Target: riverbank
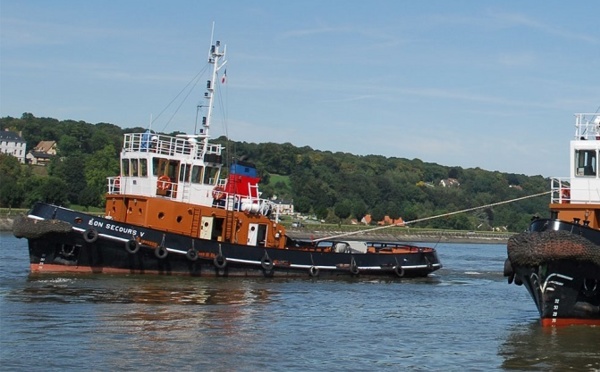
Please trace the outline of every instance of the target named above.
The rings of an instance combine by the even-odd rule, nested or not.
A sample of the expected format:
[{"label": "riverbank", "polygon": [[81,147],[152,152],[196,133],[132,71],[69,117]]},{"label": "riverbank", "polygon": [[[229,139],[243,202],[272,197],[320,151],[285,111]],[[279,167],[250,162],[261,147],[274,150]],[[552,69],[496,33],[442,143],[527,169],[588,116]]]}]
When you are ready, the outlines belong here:
[{"label": "riverbank", "polygon": [[435,230],[403,229],[396,229],[392,228],[387,232],[365,230],[358,232],[351,232],[332,229],[333,230],[312,230],[305,229],[301,230],[291,228],[287,230],[287,235],[294,239],[303,240],[310,240],[334,238],[341,240],[351,240],[374,241],[388,242],[427,243],[454,243],[495,244],[505,244],[513,233],[505,233],[453,231]]}]

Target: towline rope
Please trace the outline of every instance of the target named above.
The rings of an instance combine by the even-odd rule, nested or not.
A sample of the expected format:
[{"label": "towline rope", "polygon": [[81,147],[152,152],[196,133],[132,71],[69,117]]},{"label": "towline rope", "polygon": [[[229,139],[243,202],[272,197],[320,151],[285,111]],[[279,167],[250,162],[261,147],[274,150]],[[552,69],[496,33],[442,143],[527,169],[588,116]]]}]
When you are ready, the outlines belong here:
[{"label": "towline rope", "polygon": [[[469,208],[457,211],[451,212],[446,213],[434,216],[426,217],[405,222],[403,223],[406,225],[415,223],[453,215],[477,210],[496,206],[515,202],[544,195],[550,194],[553,191],[547,191],[539,193],[530,195],[513,199],[502,201],[481,206]],[[315,242],[353,235],[379,230],[385,229],[391,227],[398,226],[393,224],[392,225],[380,226],[365,230],[361,230],[332,236],[312,240]]]}]

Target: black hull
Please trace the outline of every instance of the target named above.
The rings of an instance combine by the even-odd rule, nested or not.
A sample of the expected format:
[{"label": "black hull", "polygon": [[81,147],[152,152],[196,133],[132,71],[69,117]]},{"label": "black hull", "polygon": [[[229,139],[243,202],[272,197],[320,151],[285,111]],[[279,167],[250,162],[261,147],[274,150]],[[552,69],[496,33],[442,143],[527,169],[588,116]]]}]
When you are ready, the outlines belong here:
[{"label": "black hull", "polygon": [[[122,224],[74,211],[44,204],[36,204],[27,218],[15,223],[15,236],[29,238],[30,270],[35,273],[60,272],[116,273],[207,276],[324,277],[354,276],[367,277],[423,277],[442,267],[435,251],[416,247],[409,253],[343,253],[325,252],[321,249],[285,249],[250,246],[195,238],[142,227]],[[65,233],[64,221],[72,225]],[[63,226],[57,231],[51,231],[54,225]]]},{"label": "black hull", "polygon": [[592,324],[600,324],[600,245],[600,232],[582,225],[565,222],[554,219],[533,221],[529,231],[512,237],[508,244],[508,258],[505,269],[505,275],[509,277],[509,281],[526,287],[538,309],[543,325]]}]

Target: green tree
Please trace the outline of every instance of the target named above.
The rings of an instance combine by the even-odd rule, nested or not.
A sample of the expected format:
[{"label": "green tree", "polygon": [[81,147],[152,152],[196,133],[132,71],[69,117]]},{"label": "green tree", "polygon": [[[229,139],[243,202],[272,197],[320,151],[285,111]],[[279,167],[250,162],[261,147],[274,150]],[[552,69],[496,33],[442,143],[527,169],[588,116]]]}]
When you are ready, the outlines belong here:
[{"label": "green tree", "polygon": [[17,208],[21,207],[25,199],[25,195],[24,190],[22,186],[18,181],[13,178],[4,178],[3,176],[0,186],[0,207]]},{"label": "green tree", "polygon": [[309,213],[311,209],[311,203],[309,199],[303,196],[296,199],[294,199],[294,208],[297,212],[305,214]]},{"label": "green tree", "polygon": [[85,187],[79,194],[78,203],[83,206],[87,209],[92,206],[95,207],[100,207],[102,203],[102,199],[95,189],[90,187]]},{"label": "green tree", "polygon": [[367,213],[368,211],[366,204],[361,200],[357,200],[359,201],[355,201],[352,205],[352,213],[359,222]]},{"label": "green tree", "polygon": [[45,202],[58,205],[69,206],[66,188],[66,182],[60,178],[51,176],[47,177],[37,176],[32,176],[27,179],[24,185],[25,195],[26,195],[25,202],[26,205],[32,205],[36,202]]},{"label": "green tree", "polygon": [[78,203],[81,191],[85,189],[87,186],[85,175],[85,160],[86,156],[76,151],[72,156],[62,157],[56,157],[52,159],[49,169],[51,175],[65,180],[67,189],[68,199],[70,203]]},{"label": "green tree", "polygon": [[87,185],[95,190],[98,194],[103,195],[106,190],[107,182],[107,177],[117,175],[119,172],[119,166],[118,155],[114,147],[110,144],[105,146],[102,150],[96,152],[85,161],[85,177]]},{"label": "green tree", "polygon": [[0,154],[0,206],[5,207],[20,207],[25,198],[24,192],[21,181],[22,175],[22,165],[16,157],[6,154]]},{"label": "green tree", "polygon": [[381,221],[385,218],[386,212],[386,206],[383,204],[377,204],[371,211],[371,223],[373,224],[377,224],[377,222]]},{"label": "green tree", "polygon": [[339,202],[335,205],[334,210],[335,215],[339,218],[341,225],[342,220],[346,219],[347,218],[351,215],[352,207],[352,202],[348,200],[344,200],[340,202]]}]

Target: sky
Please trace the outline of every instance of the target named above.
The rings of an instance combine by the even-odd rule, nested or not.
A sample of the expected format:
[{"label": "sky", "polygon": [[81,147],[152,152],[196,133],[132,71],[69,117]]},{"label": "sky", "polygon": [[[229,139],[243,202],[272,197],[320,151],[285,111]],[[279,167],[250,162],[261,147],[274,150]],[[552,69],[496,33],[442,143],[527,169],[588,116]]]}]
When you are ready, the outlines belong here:
[{"label": "sky", "polygon": [[443,165],[546,177],[569,175],[569,143],[574,133],[574,113],[593,113],[600,109],[600,1],[518,0],[436,0],[418,1],[396,0],[209,1],[199,0],[86,0],[0,0],[0,117],[20,117],[25,111],[39,117],[114,124],[124,128],[139,126],[166,132],[194,132],[198,105],[203,102],[205,79],[187,96],[186,86],[205,68],[214,23],[214,38],[227,46],[227,82],[219,88],[219,105],[211,131],[212,136],[228,135],[233,141],[289,143],[324,151],[414,159]]}]

